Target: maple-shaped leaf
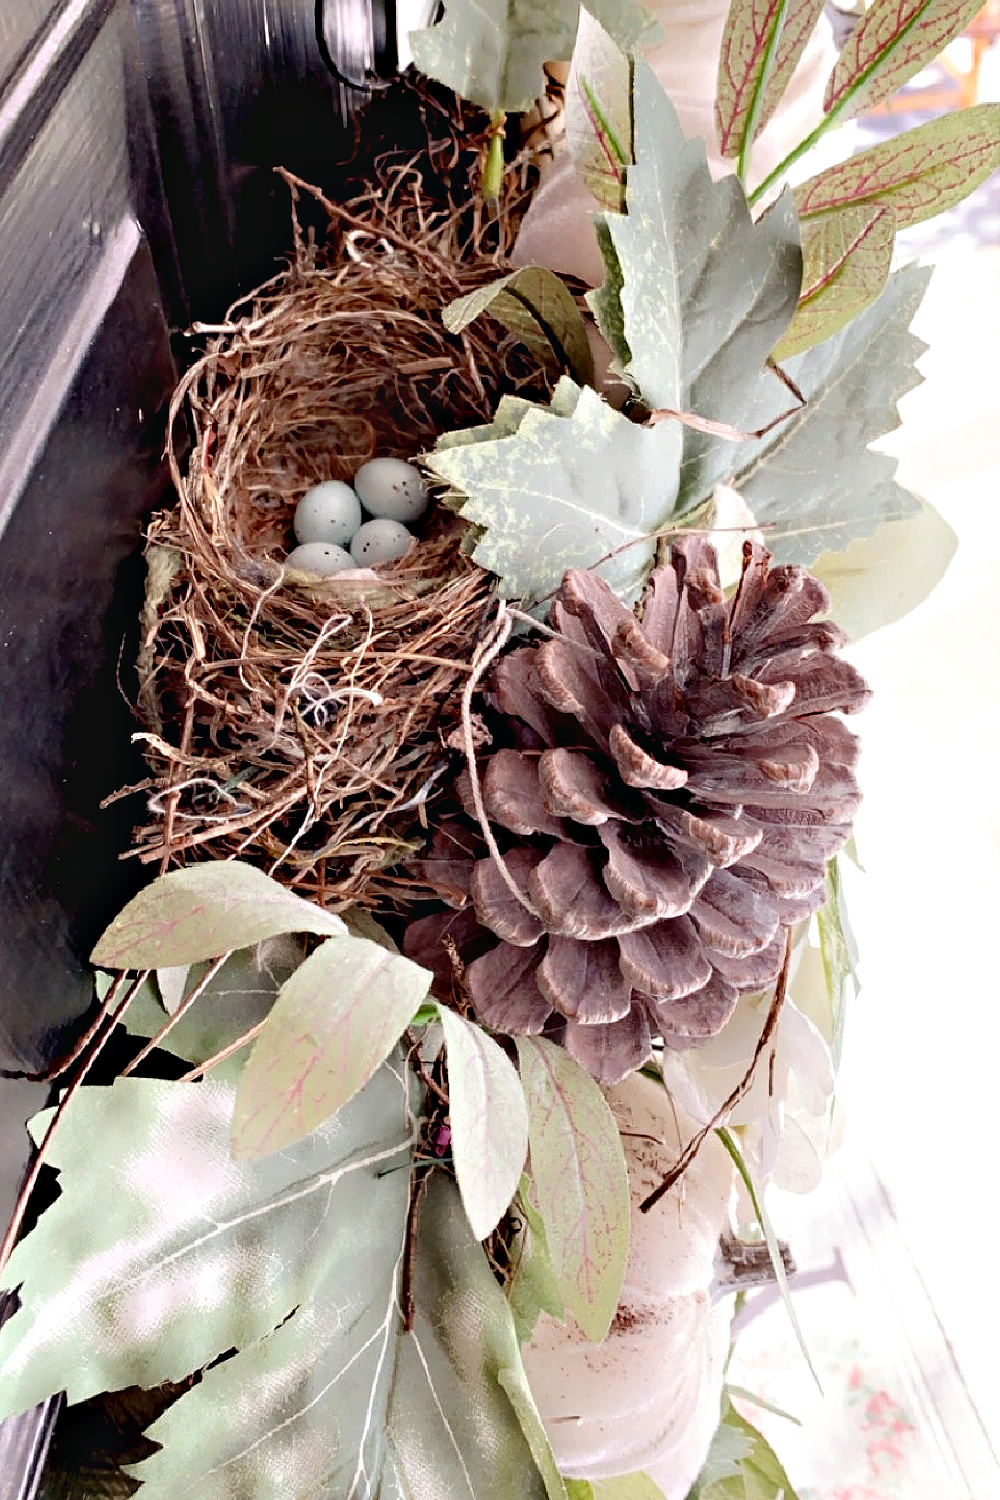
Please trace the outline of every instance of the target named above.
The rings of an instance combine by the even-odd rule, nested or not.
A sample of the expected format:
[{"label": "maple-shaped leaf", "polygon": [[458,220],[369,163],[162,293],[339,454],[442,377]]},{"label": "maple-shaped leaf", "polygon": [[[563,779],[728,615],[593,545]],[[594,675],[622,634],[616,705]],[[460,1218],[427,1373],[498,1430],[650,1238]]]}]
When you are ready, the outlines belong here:
[{"label": "maple-shaped leaf", "polygon": [[[521,1363],[510,1312],[479,1245],[472,1238],[454,1185],[438,1174],[429,1181],[421,1208],[414,1252],[413,1331],[403,1333],[397,1305],[404,1229],[396,1217],[389,1223],[343,1224],[336,1258],[311,1299],[268,1338],[205,1373],[199,1385],[149,1431],[163,1449],[132,1471],[143,1483],[144,1500],[173,1500],[186,1492],[203,1500],[314,1500],[511,1500],[545,1500],[545,1487],[500,1376]],[[398,1252],[389,1266],[382,1243]]]},{"label": "maple-shaped leaf", "polygon": [[[570,59],[578,22],[579,0],[449,0],[443,19],[433,27],[409,33],[409,41],[417,68],[489,112],[526,110],[545,91],[544,63]],[[625,48],[651,32],[651,17],[635,0],[588,0],[588,8]]]},{"label": "maple-shaped leaf", "polygon": [[[636,592],[653,557],[656,542],[645,539],[672,514],[682,439],[676,423],[644,428],[629,421],[588,388],[580,389],[564,376],[549,408],[523,403],[501,409],[479,441],[474,431],[461,442],[446,441],[425,458],[427,465],[465,498],[458,502],[463,518],[482,530],[472,554],[477,563],[498,575],[504,596],[540,600],[559,585],[567,568],[593,566],[622,595]],[[515,412],[517,430],[504,436],[503,413]]]},{"label": "maple-shaped leaf", "polygon": [[822,108],[841,119],[862,109],[869,110],[896,93],[911,78],[941,53],[947,44],[960,35],[980,9],[982,0],[874,0],[845,44],[827,86]]},{"label": "maple-shaped leaf", "polygon": [[18,1411],[64,1386],[72,1403],[104,1389],[151,1385],[213,1365],[150,1431],[163,1448],[133,1470],[149,1500],[173,1500],[187,1492],[201,1500],[306,1500],[320,1494],[332,1500],[474,1495],[489,1500],[543,1500],[545,1489],[498,1373],[520,1366],[511,1310],[469,1230],[454,1186],[442,1177],[432,1180],[424,1197],[413,1261],[414,1331],[405,1333],[400,1305],[417,1091],[398,1053],[331,1122],[275,1157],[234,1164],[225,1139],[235,1086],[216,1075],[197,1085],[131,1078],[80,1093],[52,1150],[63,1193],[15,1252],[6,1272],[9,1285],[21,1283],[22,1308],[0,1334],[0,1411]]},{"label": "maple-shaped leaf", "polygon": [[899,231],[952,208],[1000,166],[1000,103],[985,103],[949,113],[881,143],[828,168],[793,189],[803,227],[851,205],[886,206],[892,208]]},{"label": "maple-shaped leaf", "polygon": [[231,1160],[227,1138],[236,1085],[214,1073],[198,1084],[125,1077],[109,1088],[85,1088],[75,1097],[49,1154],[60,1175],[61,1196],[16,1248],[3,1275],[6,1287],[20,1287],[21,1310],[0,1330],[0,1412],[20,1410],[63,1388],[72,1403],[107,1390],[180,1380],[225,1352],[267,1336],[312,1290],[330,1252],[324,1239],[338,1220],[359,1224],[384,1212],[389,1222],[405,1211],[406,1183],[414,1125],[401,1079],[386,1067],[337,1118],[278,1156],[239,1165]]},{"label": "maple-shaped leaf", "polygon": [[823,10],[823,0],[732,0],[725,24],[720,50],[715,115],[721,153],[728,157],[743,157],[748,147],[771,118]]},{"label": "maple-shaped leaf", "polygon": [[895,239],[895,221],[892,209],[878,204],[853,204],[809,222],[803,228],[803,286],[794,318],[772,354],[779,363],[834,335],[878,297],[888,280]]},{"label": "maple-shaped leaf", "polygon": [[632,83],[636,163],[627,170],[625,214],[607,213],[599,220],[606,235],[601,251],[614,250],[609,282],[590,301],[596,317],[649,408],[677,410],[728,423],[755,383],[763,382],[778,414],[782,392],[761,372],[794,313],[800,289],[801,257],[796,215],[791,195],[786,194],[754,224],[741,185],[732,175],[714,183],[708,171],[705,142],[685,139],[675,110],[649,66],[636,59]]},{"label": "maple-shaped leaf", "polygon": [[[721,481],[740,492],[764,532],[768,547],[781,562],[808,563],[822,551],[840,549],[854,537],[870,535],[885,521],[914,513],[918,502],[895,481],[896,460],[866,446],[899,425],[897,400],[921,381],[914,362],[925,346],[908,329],[928,282],[930,271],[910,266],[892,276],[879,299],[832,337],[782,365],[805,397],[805,404],[763,437],[732,442],[698,433],[687,434],[679,514],[698,508]],[[743,431],[755,431],[767,420],[770,405],[757,390],[735,420]]]}]

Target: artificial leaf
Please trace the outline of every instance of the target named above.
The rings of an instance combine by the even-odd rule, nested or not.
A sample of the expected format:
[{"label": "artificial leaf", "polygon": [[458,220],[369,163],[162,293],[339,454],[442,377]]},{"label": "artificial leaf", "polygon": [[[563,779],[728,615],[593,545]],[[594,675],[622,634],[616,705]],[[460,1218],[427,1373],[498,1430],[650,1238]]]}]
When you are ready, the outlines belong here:
[{"label": "artificial leaf", "polygon": [[600,205],[618,212],[624,205],[625,168],[633,159],[633,143],[630,60],[585,6],[581,6],[576,40],[566,86],[565,101],[566,145],[578,175]]},{"label": "artificial leaf", "polygon": [[799,303],[791,324],[773,352],[773,358],[780,362],[834,335],[878,297],[888,280],[895,238],[895,223],[892,209],[878,204],[857,204],[806,222],[802,229],[803,277]]},{"label": "artificial leaf", "polygon": [[[675,423],[641,428],[610,407],[590,388],[579,389],[564,376],[551,408],[533,406],[523,411],[515,434],[436,450],[425,458],[429,467],[467,497],[460,507],[463,518],[483,530],[472,551],[477,563],[498,575],[504,596],[541,599],[558,586],[567,567],[593,567],[622,595],[636,590],[653,558],[656,542],[647,538],[672,512],[681,439]],[[556,415],[571,403],[571,416]]]},{"label": "artificial leaf", "polygon": [[544,1484],[547,1500],[568,1500],[566,1486],[559,1472],[546,1431],[530,1388],[522,1360],[518,1353],[517,1365],[498,1370],[498,1381],[510,1401]]},{"label": "artificial leaf", "polygon": [[[513,112],[529,108],[545,91],[544,63],[569,59],[577,26],[580,0],[449,0],[444,18],[433,27],[408,34],[413,57],[419,69],[487,111]],[[650,31],[650,16],[632,0],[589,0],[589,8],[624,47],[629,47]]]},{"label": "artificial leaf", "polygon": [[823,0],[732,0],[725,24],[720,51],[715,110],[715,116],[721,153],[728,157],[741,157],[773,114],[823,10]]},{"label": "artificial leaf", "polygon": [[753,1454],[754,1446],[752,1439],[732,1421],[725,1418],[734,1414],[731,1404],[725,1396],[725,1414],[722,1418],[714,1436],[708,1454],[694,1486],[690,1500],[695,1500],[721,1481],[738,1478],[745,1463]]},{"label": "artificial leaf", "polygon": [[736,1411],[729,1400],[725,1397],[721,1423],[704,1468],[691,1491],[689,1500],[796,1500],[796,1494],[779,1460],[764,1437]]},{"label": "artificial leaf", "polygon": [[539,266],[528,266],[513,271],[499,280],[478,288],[449,304],[442,314],[445,326],[452,332],[460,332],[485,312],[511,330],[542,365],[555,357],[580,384],[592,384],[594,379],[593,359],[583,318],[569,290],[554,272]]},{"label": "artificial leaf", "polygon": [[[280,989],[305,958],[305,943],[299,935],[283,934],[248,949],[234,952],[205,986],[194,1005],[177,1021],[161,1044],[165,1050],[193,1064],[201,1065],[256,1027],[268,1014]],[[148,981],[130,1004],[123,1019],[126,1029],[136,1036],[153,1037],[168,1018]],[[188,994],[203,981],[210,965],[199,964],[188,967],[184,994]]]},{"label": "artificial leaf", "polygon": [[[108,1390],[180,1380],[229,1351],[265,1338],[311,1296],[344,1256],[362,1255],[367,1275],[392,1277],[403,1232],[414,1127],[407,1074],[387,1065],[334,1120],[280,1154],[249,1163],[234,1163],[228,1152],[227,1128],[234,1104],[234,1084],[214,1073],[198,1085],[128,1077],[107,1088],[86,1088],[75,1097],[48,1156],[60,1173],[61,1195],[14,1250],[3,1279],[19,1289],[21,1308],[0,1331],[0,1414],[22,1410],[64,1388],[71,1403]],[[32,1122],[37,1132],[44,1128],[48,1112]]]},{"label": "artificial leaf", "polygon": [[239,1079],[231,1134],[233,1152],[237,1159],[268,1155],[304,1138],[332,1116],[362,1088],[383,1063],[428,992],[432,977],[429,971],[375,943],[348,935],[328,939],[285,981]]},{"label": "artificial leaf", "polygon": [[869,110],[896,93],[906,82],[941,53],[945,46],[962,32],[980,9],[982,0],[873,0],[845,45],[827,85],[823,105],[825,111],[843,118],[863,108]]},{"label": "artificial leaf", "polygon": [[733,1161],[749,1197],[766,1245],[775,1279],[790,1323],[806,1363],[821,1394],[822,1388],[811,1358],[792,1299],[780,1246],[762,1198],[755,1185],[748,1166],[733,1134],[727,1128],[720,1128],[716,1132]]},{"label": "artificial leaf", "polygon": [[1000,165],[1000,103],[985,103],[949,113],[865,150],[807,180],[793,191],[800,217],[804,223],[850,204],[882,204],[892,207],[898,231],[953,208]]},{"label": "artificial leaf", "polygon": [[310,1299],[268,1337],[205,1373],[199,1385],[150,1430],[163,1449],[134,1471],[144,1481],[143,1500],[171,1500],[187,1492],[203,1500],[270,1500],[279,1493],[283,1500],[462,1500],[544,1500],[544,1486],[498,1374],[517,1363],[518,1353],[509,1311],[479,1246],[472,1240],[454,1185],[437,1173],[426,1184],[414,1253],[413,1331],[404,1334],[398,1308],[399,1277],[405,1226],[396,1203],[388,1218],[377,1203],[357,1204],[357,1216],[329,1224],[336,1248]]},{"label": "artificial leaf", "polygon": [[[782,365],[805,398],[805,404],[762,437],[728,442],[696,433],[687,434],[679,513],[693,511],[710,496],[716,483],[727,482],[742,495],[764,533],[769,548],[780,562],[808,564],[820,551],[841,549],[855,536],[871,535],[884,521],[914,513],[917,502],[895,482],[896,460],[864,446],[899,425],[896,402],[921,380],[914,362],[925,346],[909,332],[909,324],[923,295],[930,271],[910,266],[892,276],[881,296],[838,334]],[[759,392],[751,394],[737,422],[743,430],[755,431],[769,405]]]},{"label": "artificial leaf", "polygon": [[567,1480],[566,1484],[568,1500],[666,1500],[663,1491],[644,1473],[640,1472],[619,1477],[590,1480]]},{"label": "artificial leaf", "polygon": [[565,1309],[547,1245],[543,1220],[531,1201],[530,1178],[526,1174],[522,1179],[519,1191],[519,1208],[523,1224],[514,1258],[514,1270],[507,1291],[519,1339],[522,1344],[530,1337],[539,1315],[543,1310],[561,1322],[565,1316]]},{"label": "artificial leaf", "polygon": [[848,1004],[857,996],[860,987],[857,972],[858,949],[849,921],[838,857],[829,863],[827,874],[827,900],[817,915],[819,941],[831,1018],[830,1046],[835,1066],[839,1066]]},{"label": "artificial leaf", "polygon": [[190,964],[253,945],[265,939],[290,932],[334,934],[346,931],[339,918],[295,894],[256,868],[238,861],[216,861],[173,871],[154,880],[129,902],[105,931],[90,957],[95,965],[115,969],[155,969]]},{"label": "artificial leaf", "polygon": [[462,1201],[475,1237],[482,1241],[492,1232],[510,1205],[518,1186],[527,1153],[528,1139],[527,1109],[518,1073],[500,1046],[478,1026],[443,1005],[438,1008],[447,1053],[449,1114],[452,1156]]},{"label": "artificial leaf", "polygon": [[[790,193],[784,195],[754,224],[741,185],[732,175],[714,183],[708,171],[704,141],[685,140],[674,108],[647,64],[635,61],[633,93],[636,159],[627,176],[625,214],[605,214],[602,220],[622,282],[617,295],[628,353],[624,369],[649,407],[696,413],[700,416],[730,422],[734,408],[762,377],[763,365],[794,314],[802,275],[796,216]],[[616,317],[607,286],[590,302],[607,336]],[[766,378],[773,405],[783,393]]]},{"label": "artificial leaf", "polygon": [[173,1014],[181,1004],[188,986],[187,982],[191,969],[189,964],[175,967],[164,967],[156,970],[156,984],[163,1007],[169,1014]]},{"label": "artificial leaf", "polygon": [[398,954],[401,950],[388,933],[367,910],[356,906],[352,906],[342,911],[340,915],[348,931],[354,936],[364,938],[381,946],[393,954]]},{"label": "artificial leaf", "polygon": [[618,1306],[628,1253],[630,1214],[629,1186],[623,1151],[616,1122],[598,1085],[563,1049],[540,1037],[517,1037],[517,1049],[525,1095],[528,1104],[531,1175],[538,1209],[544,1222],[549,1252],[564,1304],[588,1338],[598,1342],[606,1336]]},{"label": "artificial leaf", "polygon": [[908,614],[929,595],[946,571],[957,549],[958,539],[951,527],[929,502],[917,496],[917,513],[879,526],[872,536],[854,539],[838,552],[823,552],[810,565],[810,570],[826,586],[831,599],[830,614],[854,641]]}]

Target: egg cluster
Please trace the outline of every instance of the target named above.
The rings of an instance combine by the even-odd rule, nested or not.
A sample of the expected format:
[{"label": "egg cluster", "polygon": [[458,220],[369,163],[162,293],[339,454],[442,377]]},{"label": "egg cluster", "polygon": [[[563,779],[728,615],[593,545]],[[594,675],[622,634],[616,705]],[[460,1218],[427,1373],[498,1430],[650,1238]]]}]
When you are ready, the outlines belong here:
[{"label": "egg cluster", "polygon": [[338,480],[323,481],[308,490],[296,507],[293,526],[298,546],[286,557],[288,567],[327,577],[352,568],[377,566],[405,555],[413,538],[405,523],[419,519],[428,506],[427,484],[415,466],[399,459],[384,457],[370,460],[356,473],[353,486]]}]

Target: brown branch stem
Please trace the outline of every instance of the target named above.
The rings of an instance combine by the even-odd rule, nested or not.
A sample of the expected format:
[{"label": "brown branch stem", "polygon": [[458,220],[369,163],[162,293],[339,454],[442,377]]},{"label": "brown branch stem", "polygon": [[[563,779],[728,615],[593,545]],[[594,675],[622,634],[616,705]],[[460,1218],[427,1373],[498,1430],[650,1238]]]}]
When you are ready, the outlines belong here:
[{"label": "brown branch stem", "polygon": [[791,954],[791,932],[786,929],[785,955],[766,1020],[747,1071],[710,1121],[692,1137],[671,1170],[660,1183],[639,1205],[641,1213],[648,1213],[690,1166],[707,1135],[725,1121],[730,1112],[744,1096],[752,1084],[758,1063],[773,1035],[786,996]]}]

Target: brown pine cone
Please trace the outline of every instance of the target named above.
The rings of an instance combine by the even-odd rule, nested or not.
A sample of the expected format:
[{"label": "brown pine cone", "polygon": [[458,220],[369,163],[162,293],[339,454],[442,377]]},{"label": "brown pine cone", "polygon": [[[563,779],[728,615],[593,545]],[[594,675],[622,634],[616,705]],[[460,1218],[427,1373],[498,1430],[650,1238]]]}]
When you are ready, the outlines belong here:
[{"label": "brown pine cone", "polygon": [[487,700],[495,747],[479,755],[482,799],[516,897],[485,846],[467,770],[457,784],[463,812],[440,822],[423,871],[447,904],[458,909],[411,923],[404,951],[445,976],[452,953],[465,963],[465,985],[479,1019],[498,1032],[554,1034],[603,1083],[614,1083],[649,1059],[653,1034],[672,1047],[693,1047],[721,1030],[741,992],[762,989],[778,976],[784,955],[784,930],[823,904],[827,860],[845,844],[860,797],[854,774],[858,742],[834,714],[859,710],[871,694],[857,670],[833,654],[846,638],[832,622],[811,620],[830,605],[823,586],[798,566],[769,567],[770,554],[746,545],[741,582],[729,600],[720,588],[715,548],[700,538],[687,538],[652,576],[640,622],[591,572],[568,572],[550,614],[553,637],[513,649],[497,666]]}]

